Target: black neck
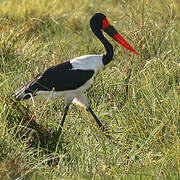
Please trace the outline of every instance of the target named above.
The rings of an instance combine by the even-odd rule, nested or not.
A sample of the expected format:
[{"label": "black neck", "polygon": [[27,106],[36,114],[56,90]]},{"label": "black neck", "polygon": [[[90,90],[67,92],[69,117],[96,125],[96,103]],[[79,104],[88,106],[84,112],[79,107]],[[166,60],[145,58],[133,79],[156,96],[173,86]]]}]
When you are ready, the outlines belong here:
[{"label": "black neck", "polygon": [[106,39],[102,33],[102,31],[98,29],[91,27],[91,28],[94,33],[102,43],[104,45],[106,52],[106,53],[107,54],[103,55],[103,59],[102,60],[104,65],[108,64],[112,60],[113,56],[114,53],[113,48],[110,42]]}]

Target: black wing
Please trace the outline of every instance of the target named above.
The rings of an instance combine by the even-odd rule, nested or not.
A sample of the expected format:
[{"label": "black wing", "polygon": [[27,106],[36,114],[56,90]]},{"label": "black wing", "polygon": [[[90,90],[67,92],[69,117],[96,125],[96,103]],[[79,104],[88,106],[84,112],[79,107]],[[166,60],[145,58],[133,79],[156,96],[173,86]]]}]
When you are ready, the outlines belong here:
[{"label": "black wing", "polygon": [[53,90],[58,91],[71,90],[79,88],[81,86],[87,82],[93,76],[94,72],[93,70],[75,70],[71,69],[73,68],[70,62],[69,61],[55,66],[54,66],[46,70],[38,75],[31,81],[26,85],[22,87],[18,90],[16,91],[15,95],[18,100],[23,99],[21,98],[26,99],[30,97],[30,95],[25,96],[23,95],[31,93],[34,96],[36,92],[40,90],[45,91],[51,91]]}]

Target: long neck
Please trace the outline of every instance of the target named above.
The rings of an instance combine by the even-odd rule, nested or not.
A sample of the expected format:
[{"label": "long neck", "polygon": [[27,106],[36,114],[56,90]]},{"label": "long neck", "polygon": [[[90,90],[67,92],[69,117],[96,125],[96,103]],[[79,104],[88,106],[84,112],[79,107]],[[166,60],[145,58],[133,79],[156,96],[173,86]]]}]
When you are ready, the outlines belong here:
[{"label": "long neck", "polygon": [[104,46],[106,51],[106,54],[103,55],[103,59],[102,60],[104,65],[108,64],[112,60],[113,56],[114,53],[113,48],[110,42],[106,39],[102,33],[102,31],[98,29],[92,28],[92,30],[94,33]]}]

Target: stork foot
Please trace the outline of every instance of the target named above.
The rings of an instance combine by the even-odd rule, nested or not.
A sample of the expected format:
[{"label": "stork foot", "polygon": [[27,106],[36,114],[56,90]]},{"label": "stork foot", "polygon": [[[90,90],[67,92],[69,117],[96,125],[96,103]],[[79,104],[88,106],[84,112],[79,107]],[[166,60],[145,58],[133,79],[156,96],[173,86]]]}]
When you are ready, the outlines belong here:
[{"label": "stork foot", "polygon": [[99,128],[104,132],[106,137],[109,138],[111,138],[110,134],[109,136],[110,132],[109,128],[104,127],[93,111],[90,107],[86,109],[88,110],[87,111],[91,113],[91,114],[94,118],[96,122],[97,123]]}]

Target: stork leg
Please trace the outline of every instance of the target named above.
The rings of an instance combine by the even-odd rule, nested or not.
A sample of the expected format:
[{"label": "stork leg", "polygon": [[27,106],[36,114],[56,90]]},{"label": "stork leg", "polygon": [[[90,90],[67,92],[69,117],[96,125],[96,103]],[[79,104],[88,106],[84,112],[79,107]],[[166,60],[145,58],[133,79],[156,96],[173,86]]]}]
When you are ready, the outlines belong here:
[{"label": "stork leg", "polygon": [[91,113],[91,114],[94,118],[100,129],[104,132],[105,132],[106,137],[110,138],[110,135],[108,133],[109,130],[102,125],[102,124],[97,117],[93,111],[89,106],[86,110]]},{"label": "stork leg", "polygon": [[84,93],[74,98],[73,101],[74,104],[79,105],[85,107],[88,112],[91,113],[91,114],[94,118],[100,129],[104,132],[105,132],[106,137],[110,138],[110,136],[108,134],[109,130],[102,125],[102,124],[97,117],[93,111],[90,107],[86,96],[85,97]]},{"label": "stork leg", "polygon": [[62,132],[63,125],[65,121],[66,116],[70,105],[68,105],[70,104],[66,105],[63,117],[61,122],[60,125],[59,129],[58,134],[61,135],[61,130]]}]

